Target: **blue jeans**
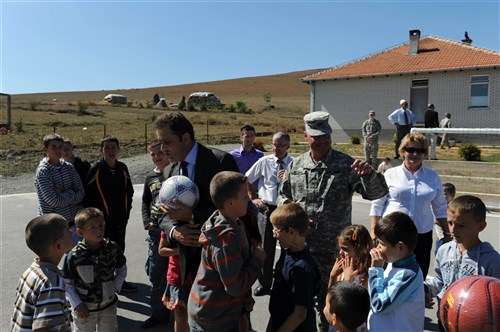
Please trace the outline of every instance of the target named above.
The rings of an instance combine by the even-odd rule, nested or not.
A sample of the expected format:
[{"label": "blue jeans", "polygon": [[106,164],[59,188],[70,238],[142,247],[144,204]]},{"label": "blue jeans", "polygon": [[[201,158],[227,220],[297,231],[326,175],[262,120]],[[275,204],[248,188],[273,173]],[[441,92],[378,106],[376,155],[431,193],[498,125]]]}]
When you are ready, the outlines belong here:
[{"label": "blue jeans", "polygon": [[145,239],[148,244],[148,254],[145,266],[145,271],[148,276],[151,283],[151,291],[150,302],[152,311],[151,316],[160,321],[167,321],[170,312],[163,304],[162,299],[166,286],[166,275],[168,267],[168,257],[159,256],[158,249],[161,229],[157,226],[148,231],[148,237]]}]

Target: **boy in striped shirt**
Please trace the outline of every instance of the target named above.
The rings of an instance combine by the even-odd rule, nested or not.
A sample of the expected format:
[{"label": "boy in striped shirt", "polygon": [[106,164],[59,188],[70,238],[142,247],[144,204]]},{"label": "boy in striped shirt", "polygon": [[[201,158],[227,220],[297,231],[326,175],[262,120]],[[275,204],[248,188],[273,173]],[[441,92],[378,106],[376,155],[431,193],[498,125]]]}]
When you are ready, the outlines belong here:
[{"label": "boy in striped shirt", "polygon": [[27,270],[22,275],[16,287],[16,300],[11,322],[11,331],[52,331],[62,332],[71,331],[69,312],[65,296],[65,285],[60,271],[57,266],[65,252],[72,248],[72,234],[65,219],[57,214],[45,214],[30,221],[26,227],[25,232],[26,244],[37,256],[35,260]]}]

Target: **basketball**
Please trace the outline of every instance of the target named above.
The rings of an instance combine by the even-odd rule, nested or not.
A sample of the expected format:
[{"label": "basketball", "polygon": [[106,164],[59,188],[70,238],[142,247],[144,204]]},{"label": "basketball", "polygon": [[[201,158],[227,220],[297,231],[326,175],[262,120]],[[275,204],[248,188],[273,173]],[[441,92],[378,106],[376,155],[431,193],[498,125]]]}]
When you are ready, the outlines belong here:
[{"label": "basketball", "polygon": [[197,185],[191,180],[185,176],[177,175],[171,177],[164,181],[160,189],[159,196],[159,204],[166,204],[169,208],[174,209],[179,208],[175,205],[174,200],[177,200],[190,208],[194,208],[199,200],[199,191]]},{"label": "basketball", "polygon": [[440,306],[440,318],[445,330],[449,332],[468,331],[478,332],[481,331],[500,331],[500,280],[492,277],[482,276],[470,276],[456,281],[450,285],[444,294]]}]

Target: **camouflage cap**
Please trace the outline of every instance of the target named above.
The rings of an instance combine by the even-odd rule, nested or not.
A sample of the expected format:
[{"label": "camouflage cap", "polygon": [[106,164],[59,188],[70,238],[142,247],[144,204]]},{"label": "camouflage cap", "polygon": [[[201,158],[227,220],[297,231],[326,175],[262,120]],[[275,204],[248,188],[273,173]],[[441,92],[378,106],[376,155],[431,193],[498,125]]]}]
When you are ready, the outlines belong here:
[{"label": "camouflage cap", "polygon": [[332,129],[329,123],[329,113],[325,112],[312,112],[305,115],[304,118],[305,126],[307,134],[311,136],[316,136],[327,135],[332,133]]}]

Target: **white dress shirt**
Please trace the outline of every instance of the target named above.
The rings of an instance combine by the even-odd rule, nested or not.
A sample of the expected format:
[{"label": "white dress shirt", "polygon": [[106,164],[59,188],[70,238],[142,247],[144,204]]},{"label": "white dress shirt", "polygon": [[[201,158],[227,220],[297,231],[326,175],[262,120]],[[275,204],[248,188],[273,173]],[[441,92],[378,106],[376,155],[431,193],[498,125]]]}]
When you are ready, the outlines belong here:
[{"label": "white dress shirt", "polygon": [[[276,205],[279,184],[280,182],[277,176],[279,168],[278,158],[273,154],[260,158],[245,174],[251,184],[258,180],[257,186],[259,198],[267,204]],[[285,169],[294,158],[288,155],[283,158]]]},{"label": "white dress shirt", "polygon": [[385,171],[384,175],[389,191],[387,195],[379,199],[372,201],[370,216],[384,216],[393,212],[398,211],[408,214],[415,223],[418,233],[421,234],[432,231],[434,220],[437,218],[447,218],[447,203],[444,197],[444,191],[439,176],[435,171],[423,166],[413,174],[405,168],[403,163],[402,165],[391,168]]}]

